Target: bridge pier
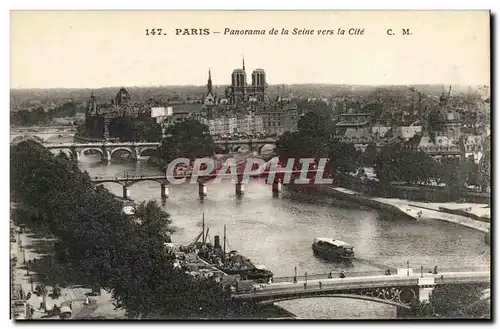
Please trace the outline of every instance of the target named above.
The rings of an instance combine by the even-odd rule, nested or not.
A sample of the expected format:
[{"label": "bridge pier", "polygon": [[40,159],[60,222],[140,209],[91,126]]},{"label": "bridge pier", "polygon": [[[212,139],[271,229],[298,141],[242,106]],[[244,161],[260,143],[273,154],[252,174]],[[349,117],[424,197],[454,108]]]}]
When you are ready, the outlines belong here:
[{"label": "bridge pier", "polygon": [[434,289],[435,285],[435,280],[434,276],[430,277],[422,277],[418,279],[419,293],[419,301],[422,302],[425,300],[429,300],[429,297]]},{"label": "bridge pier", "polygon": [[105,162],[111,162],[111,152],[109,151],[103,151],[102,156],[102,161]]},{"label": "bridge pier", "polygon": [[280,180],[276,180],[278,181],[274,181],[272,185],[272,192],[273,196],[279,196],[282,192],[282,184]]},{"label": "bridge pier", "polygon": [[161,184],[161,198],[164,199],[169,198],[169,188],[167,184]]},{"label": "bridge pier", "polygon": [[76,160],[76,162],[79,162],[80,160],[80,152],[79,152],[75,150],[71,150],[71,154],[74,160]]},{"label": "bridge pier", "polygon": [[235,185],[235,191],[237,196],[242,196],[244,193],[244,186],[241,182],[237,182]]},{"label": "bridge pier", "polygon": [[205,183],[199,182],[199,194],[200,198],[206,197],[207,195],[207,187]]},{"label": "bridge pier", "polygon": [[130,199],[130,187],[126,186],[123,186],[123,198],[126,199]]}]

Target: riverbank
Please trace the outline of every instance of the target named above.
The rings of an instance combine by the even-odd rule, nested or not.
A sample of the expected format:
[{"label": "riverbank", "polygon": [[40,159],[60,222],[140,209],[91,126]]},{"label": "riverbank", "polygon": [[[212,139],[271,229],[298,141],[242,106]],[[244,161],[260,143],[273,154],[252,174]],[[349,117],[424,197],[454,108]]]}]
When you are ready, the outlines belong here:
[{"label": "riverbank", "polygon": [[[91,294],[92,289],[83,285],[75,283],[75,276],[70,270],[66,270],[57,260],[54,253],[54,246],[58,240],[54,237],[44,233],[37,233],[31,230],[24,220],[14,215],[11,219],[11,232],[14,232],[10,242],[11,272],[11,284],[16,293],[12,303],[19,305],[12,314],[16,320],[37,319],[60,319],[57,315],[51,316],[49,312],[57,305],[59,307],[71,305],[72,313],[71,319],[86,319],[97,316],[108,319],[124,318],[124,311],[114,308],[111,294],[102,289],[100,295],[95,296]],[[36,286],[46,286],[48,295],[44,297],[35,295]],[[56,284],[61,290],[61,295],[57,298],[52,298],[50,293]],[[30,318],[27,312],[32,306],[34,310],[33,314]],[[89,306],[84,303],[88,295],[91,302]],[[16,205],[11,203],[11,212],[16,210]],[[40,308],[41,302],[45,302],[45,308]],[[24,224],[23,230],[20,225]]]},{"label": "riverbank", "polygon": [[[481,204],[465,203],[461,204],[455,203],[434,203],[411,201],[402,199],[392,198],[368,197],[359,192],[340,187],[336,187],[324,185],[298,185],[287,187],[307,193],[318,193],[361,205],[374,209],[413,220],[426,219],[432,219],[445,221],[468,227],[485,233],[489,231],[490,223],[483,218],[489,218],[489,208],[487,204]],[[464,212],[474,215],[476,212],[481,214],[481,220],[476,219],[472,216],[464,216]]]}]

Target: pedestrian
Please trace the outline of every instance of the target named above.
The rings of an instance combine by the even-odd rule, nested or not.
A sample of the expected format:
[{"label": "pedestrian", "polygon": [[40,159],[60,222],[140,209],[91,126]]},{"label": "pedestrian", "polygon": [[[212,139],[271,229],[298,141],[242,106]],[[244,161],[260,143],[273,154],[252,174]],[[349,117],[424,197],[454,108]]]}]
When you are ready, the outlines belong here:
[{"label": "pedestrian", "polygon": [[43,301],[41,301],[40,304],[39,310],[42,310],[43,308]]},{"label": "pedestrian", "polygon": [[441,280],[444,281],[444,277],[445,276],[441,275]]},{"label": "pedestrian", "polygon": [[323,282],[319,281],[319,288],[322,289],[322,283]]},{"label": "pedestrian", "polygon": [[331,279],[332,277],[332,272],[330,271],[328,275],[328,278]]},{"label": "pedestrian", "polygon": [[90,301],[88,297],[89,296],[86,296],[84,304],[87,305],[91,304],[90,303]]},{"label": "pedestrian", "polygon": [[438,274],[437,267],[436,265],[434,268],[434,270],[433,274]]},{"label": "pedestrian", "polygon": [[308,283],[304,282],[304,289],[307,289],[307,284]]},{"label": "pedestrian", "polygon": [[71,302],[70,300],[69,305],[70,310],[72,310],[72,300]]},{"label": "pedestrian", "polygon": [[35,311],[33,307],[31,305],[30,310],[30,318],[34,318],[33,317]]}]

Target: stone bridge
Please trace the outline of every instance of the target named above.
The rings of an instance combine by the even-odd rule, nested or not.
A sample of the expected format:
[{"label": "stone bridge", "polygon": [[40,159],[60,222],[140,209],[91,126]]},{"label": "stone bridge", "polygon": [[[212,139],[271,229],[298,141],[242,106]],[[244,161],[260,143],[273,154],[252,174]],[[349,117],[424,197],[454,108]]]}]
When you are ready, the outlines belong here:
[{"label": "stone bridge", "polygon": [[[54,150],[59,150],[69,152],[69,155],[78,160],[88,151],[94,151],[100,153],[103,161],[110,161],[114,153],[118,151],[124,151],[128,153],[132,159],[139,160],[145,151],[150,150],[154,151],[160,146],[160,142],[141,142],[137,143],[131,142],[106,142],[69,143],[49,144],[44,144],[47,149]],[[242,148],[247,148],[251,151],[255,151],[260,154],[264,146],[275,146],[276,140],[274,139],[263,139],[261,140],[241,140],[215,141],[214,143],[219,146],[224,150],[229,153],[238,151]],[[40,142],[44,142],[41,139],[31,136],[31,139],[37,140]]]},{"label": "stone bridge", "polygon": [[232,294],[233,298],[252,301],[262,304],[270,304],[278,302],[297,299],[327,297],[360,299],[397,306],[399,312],[403,309],[409,309],[413,301],[417,300],[422,301],[428,299],[436,285],[457,285],[481,283],[490,284],[490,271],[482,269],[478,271],[452,272],[441,272],[437,274],[425,273],[411,269],[398,269],[397,274],[393,275],[374,275],[366,276],[353,273],[349,274],[344,278],[330,278],[307,280],[307,278],[298,281],[293,279],[285,282],[279,278],[274,279],[275,283],[267,284],[261,290],[237,291]]},{"label": "stone bridge", "polygon": [[50,144],[44,144],[45,147],[50,150],[61,151],[65,151],[69,152],[70,156],[77,160],[88,151],[93,151],[101,154],[102,160],[107,162],[111,161],[114,153],[120,151],[127,152],[132,159],[139,160],[145,151],[149,150],[156,151],[160,144],[159,142],[148,142],[134,143],[132,142],[116,143],[98,142],[96,143],[72,143]]},{"label": "stone bridge", "polygon": [[259,139],[251,140],[253,139],[231,140],[223,140],[215,141],[216,146],[217,145],[227,153],[232,153],[237,152],[242,149],[248,149],[249,151],[256,152],[261,155],[262,149],[266,146],[272,146],[274,150],[276,146],[276,139],[268,138],[266,139]]}]

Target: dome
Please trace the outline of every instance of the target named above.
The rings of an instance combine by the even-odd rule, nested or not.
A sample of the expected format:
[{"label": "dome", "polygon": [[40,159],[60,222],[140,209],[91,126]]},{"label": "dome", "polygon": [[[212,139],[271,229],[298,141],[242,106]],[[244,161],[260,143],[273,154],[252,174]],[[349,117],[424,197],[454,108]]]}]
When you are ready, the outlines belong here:
[{"label": "dome", "polygon": [[440,121],[459,121],[460,119],[460,117],[458,113],[452,110],[443,110],[439,112],[439,117]]},{"label": "dome", "polygon": [[256,69],[252,72],[257,73],[265,73],[265,71],[263,69],[259,68]]}]

